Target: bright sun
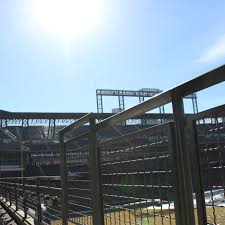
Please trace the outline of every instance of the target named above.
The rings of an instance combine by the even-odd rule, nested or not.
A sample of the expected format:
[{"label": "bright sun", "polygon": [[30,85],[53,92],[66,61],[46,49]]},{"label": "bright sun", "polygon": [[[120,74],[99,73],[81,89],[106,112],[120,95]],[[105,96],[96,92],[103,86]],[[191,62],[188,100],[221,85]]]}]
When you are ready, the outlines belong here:
[{"label": "bright sun", "polygon": [[33,0],[32,7],[32,14],[36,22],[48,31],[53,33],[61,37],[66,41],[70,41],[74,38],[81,36],[88,33],[93,30],[99,25],[102,20],[103,8],[103,0]]}]

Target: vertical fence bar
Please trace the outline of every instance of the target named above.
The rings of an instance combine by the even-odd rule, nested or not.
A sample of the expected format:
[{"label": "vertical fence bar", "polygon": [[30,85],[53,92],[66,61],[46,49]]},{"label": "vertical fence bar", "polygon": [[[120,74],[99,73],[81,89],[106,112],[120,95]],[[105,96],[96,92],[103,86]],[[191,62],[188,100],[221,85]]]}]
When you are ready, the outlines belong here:
[{"label": "vertical fence bar", "polygon": [[93,115],[91,115],[90,118],[90,124],[89,145],[89,153],[90,157],[89,164],[90,162],[91,186],[92,197],[93,215],[93,225],[104,225],[104,215],[103,211],[102,192],[101,176],[100,169],[100,154],[99,150],[100,150],[96,145],[96,134],[95,123],[95,119]]},{"label": "vertical fence bar", "polygon": [[2,201],[4,198],[4,182],[5,181],[1,180],[1,193]]},{"label": "vertical fence bar", "polygon": [[27,199],[26,188],[26,184],[25,186],[26,179],[24,178],[22,178],[22,182],[23,192],[23,205],[24,215],[24,219],[28,218],[27,217],[27,200],[26,197]]},{"label": "vertical fence bar", "polygon": [[2,194],[3,200],[4,202],[5,193],[4,180],[2,180]]},{"label": "vertical fence bar", "polygon": [[18,208],[18,201],[17,188],[17,179],[15,179],[15,209],[17,212]]},{"label": "vertical fence bar", "polygon": [[6,198],[5,196],[6,203],[9,199],[8,198],[8,184],[7,186],[8,179],[6,179],[4,184],[5,186],[5,194]]},{"label": "vertical fence bar", "polygon": [[2,196],[2,180],[0,178],[0,196],[1,194],[0,199]]},{"label": "vertical fence bar", "polygon": [[3,185],[4,183],[4,190],[5,202],[7,202],[7,191],[6,184],[7,180],[4,180]]},{"label": "vertical fence bar", "polygon": [[4,189],[3,180],[1,180],[1,195],[3,201],[4,195]]},{"label": "vertical fence bar", "polygon": [[36,193],[37,197],[36,199],[37,203],[36,201],[37,207],[37,217],[38,225],[41,225],[42,223],[41,205],[40,196],[40,192],[39,188],[40,184],[40,180],[38,177],[36,180]]},{"label": "vertical fence bar", "polygon": [[168,142],[169,150],[170,154],[171,152],[172,158],[172,177],[174,192],[174,201],[175,211],[176,225],[178,225],[182,224],[182,220],[180,211],[181,207],[182,207],[180,202],[179,201],[178,190],[179,182],[179,178],[177,164],[177,158],[175,149],[175,145],[174,128],[174,124],[170,123],[169,127],[168,136],[169,144]]},{"label": "vertical fence bar", "polygon": [[61,179],[62,197],[62,225],[67,225],[68,223],[68,193],[67,188],[68,190],[67,181],[67,175],[66,158],[66,151],[64,141],[64,133],[59,133],[60,151],[60,167]]},{"label": "vertical fence bar", "polygon": [[11,181],[10,179],[8,183],[9,193],[9,204],[10,202],[9,206],[12,206],[12,194],[11,185]]},{"label": "vertical fence bar", "polygon": [[0,198],[4,197],[3,196],[3,191],[2,180],[0,180],[0,196],[1,194]]},{"label": "vertical fence bar", "polygon": [[7,180],[4,180],[4,192],[5,198],[5,202],[7,202],[7,185],[6,184]]},{"label": "vertical fence bar", "polygon": [[1,194],[2,200],[4,197],[4,187],[3,180],[1,180]]},{"label": "vertical fence bar", "polygon": [[2,192],[3,202],[6,195],[5,189],[4,178],[2,181]]},{"label": "vertical fence bar", "polygon": [[3,180],[1,180],[1,197],[3,201],[4,195],[4,189]]},{"label": "vertical fence bar", "polygon": [[201,169],[200,162],[200,158],[198,144],[198,139],[196,125],[196,121],[192,121],[192,125],[191,129],[192,133],[192,143],[191,141],[192,146],[191,151],[192,149],[192,153],[193,165],[192,163],[193,168],[193,172],[192,174],[194,187],[195,187],[196,194],[196,198],[198,217],[198,225],[203,225],[207,224],[206,209],[205,204],[204,189],[202,179]]},{"label": "vertical fence bar", "polygon": [[8,202],[9,198],[8,191],[9,193],[8,188],[8,183],[7,185],[8,181],[8,178],[5,183],[6,197],[6,202]]},{"label": "vertical fence bar", "polygon": [[175,89],[172,93],[172,104],[174,116],[175,134],[175,145],[177,173],[179,180],[177,189],[178,195],[179,206],[180,219],[181,217],[180,225],[195,225],[194,209],[193,202],[193,194],[192,187],[191,170],[190,161],[186,146],[185,125],[185,120],[183,100],[178,94]]}]

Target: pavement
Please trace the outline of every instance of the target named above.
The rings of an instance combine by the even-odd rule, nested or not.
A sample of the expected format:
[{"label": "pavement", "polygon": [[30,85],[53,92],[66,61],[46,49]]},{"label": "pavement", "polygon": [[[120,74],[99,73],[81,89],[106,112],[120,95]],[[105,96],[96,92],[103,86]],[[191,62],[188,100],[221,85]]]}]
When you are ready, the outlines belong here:
[{"label": "pavement", "polygon": [[0,204],[0,225],[16,225],[16,223],[9,215],[2,207]]}]

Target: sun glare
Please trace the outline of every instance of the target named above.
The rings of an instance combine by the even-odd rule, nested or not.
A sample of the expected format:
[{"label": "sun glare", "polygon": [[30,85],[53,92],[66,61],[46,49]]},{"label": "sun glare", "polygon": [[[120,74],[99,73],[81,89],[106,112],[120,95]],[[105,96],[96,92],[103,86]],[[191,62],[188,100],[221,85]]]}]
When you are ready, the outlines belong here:
[{"label": "sun glare", "polygon": [[32,14],[35,20],[40,26],[48,31],[53,33],[59,36],[68,42],[77,37],[87,34],[98,27],[102,20],[103,6],[103,0],[33,0],[32,9]]}]

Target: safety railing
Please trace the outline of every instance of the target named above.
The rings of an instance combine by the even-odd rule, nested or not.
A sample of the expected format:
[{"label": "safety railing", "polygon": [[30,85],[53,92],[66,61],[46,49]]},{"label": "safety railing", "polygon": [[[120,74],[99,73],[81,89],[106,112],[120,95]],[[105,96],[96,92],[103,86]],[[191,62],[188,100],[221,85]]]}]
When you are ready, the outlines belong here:
[{"label": "safety railing", "polygon": [[[54,221],[65,225],[69,224],[84,225],[143,225],[147,224],[162,225],[172,224],[181,225],[223,224],[224,207],[223,203],[224,187],[224,166],[225,162],[224,149],[225,138],[224,127],[224,106],[217,107],[188,117],[184,112],[183,98],[197,92],[225,81],[225,65],[169,90],[152,97],[148,100],[99,122],[95,118],[94,114],[90,113],[59,131],[60,146],[61,176],[61,187],[56,187],[57,191],[53,195],[62,191],[62,198],[57,205],[62,207],[61,214],[56,214],[60,219]],[[11,186],[14,180],[1,179],[1,194],[3,200],[20,207],[28,214],[28,192],[32,196],[33,191],[37,197],[36,204],[37,220],[40,224],[44,215],[41,210],[41,189],[45,195],[52,190],[40,185],[40,179],[20,178],[15,186],[21,188],[18,196],[18,191],[11,192],[16,188]],[[139,127],[126,125],[125,121],[169,103],[172,104],[173,119],[169,122],[155,126],[145,125]],[[86,134],[80,131],[82,126],[88,126]]]},{"label": "safety railing", "polygon": [[19,218],[27,224],[35,224],[39,225],[46,224],[62,224],[61,199],[61,181],[60,177],[12,177],[10,178],[0,178],[0,194],[1,198],[0,200],[2,204],[11,209],[13,213],[17,214],[18,218]]},{"label": "safety railing", "polygon": [[193,177],[194,191],[196,195],[196,201],[194,204],[198,212],[198,224],[224,224],[225,218],[225,147],[225,105],[221,105],[221,106],[210,109],[192,116],[187,119],[187,123],[192,127],[192,136],[193,140],[192,145],[192,157],[194,161],[193,168]]},{"label": "safety railing", "polygon": [[[95,134],[93,127],[95,124],[93,114],[88,114],[64,129],[60,130],[59,134],[61,147],[61,174],[62,178],[63,200],[63,225],[68,224],[68,222],[76,224],[92,224],[94,219],[94,224],[102,224],[101,206],[98,204],[101,202],[100,195],[97,196],[98,190],[100,186],[99,183],[98,161],[95,152],[96,148],[95,143],[96,143]],[[89,131],[87,132],[71,138],[71,130],[78,129],[85,124],[89,124]]]},{"label": "safety railing", "polygon": [[[225,65],[201,76],[155,96],[146,101],[97,123],[93,115],[89,114],[60,131],[62,149],[61,158],[64,199],[64,220],[66,225],[68,221],[75,221],[75,224],[92,224],[97,225],[116,224],[120,225],[131,224],[173,224],[186,225],[203,224],[203,216],[206,222],[206,213],[204,214],[202,209],[204,205],[198,203],[208,191],[212,194],[210,190],[211,184],[202,189],[205,179],[201,172],[202,166],[199,162],[199,158],[188,148],[197,149],[197,134],[189,139],[187,129],[190,128],[184,111],[183,98],[189,95],[225,81]],[[119,130],[119,125],[124,125],[126,120],[159,107],[172,102],[172,107],[174,118],[170,123],[152,127],[144,126],[135,132]],[[89,133],[74,137],[73,131],[85,124],[89,126]],[[108,127],[112,127],[119,133],[103,139],[101,133],[107,133]],[[193,129],[200,130],[201,124],[198,120]],[[215,204],[211,204],[212,210],[215,216]],[[197,211],[195,209],[195,196],[198,204]],[[224,187],[219,181],[217,187]],[[74,187],[72,195],[68,190]],[[197,168],[198,173],[192,173]],[[214,216],[213,223],[217,224]],[[199,181],[203,179],[203,184]]]},{"label": "safety railing", "polygon": [[101,172],[103,208],[104,214],[104,225],[117,224],[150,224],[154,222],[156,224],[175,224],[175,210],[176,186],[173,181],[177,180],[175,168],[173,168],[175,157],[172,146],[174,145],[172,123],[168,123],[151,127],[106,141],[99,144]]}]

